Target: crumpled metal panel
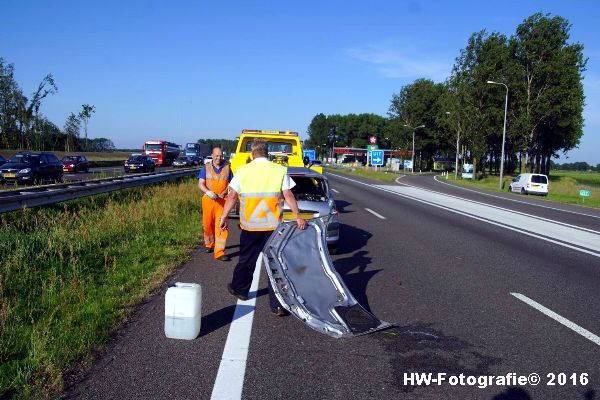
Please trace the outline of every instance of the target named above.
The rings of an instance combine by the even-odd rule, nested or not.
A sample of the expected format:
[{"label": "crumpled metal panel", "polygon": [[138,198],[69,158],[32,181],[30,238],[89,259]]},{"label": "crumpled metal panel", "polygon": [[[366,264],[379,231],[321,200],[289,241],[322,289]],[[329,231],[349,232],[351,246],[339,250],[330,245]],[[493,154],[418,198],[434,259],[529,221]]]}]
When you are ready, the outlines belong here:
[{"label": "crumpled metal panel", "polygon": [[282,306],[313,329],[336,338],[357,336],[389,327],[391,324],[380,320],[361,306],[354,298],[335,269],[327,249],[326,236],[327,216],[309,220],[305,230],[298,229],[295,221],[281,223],[271,236],[264,248],[261,258],[276,295]]}]

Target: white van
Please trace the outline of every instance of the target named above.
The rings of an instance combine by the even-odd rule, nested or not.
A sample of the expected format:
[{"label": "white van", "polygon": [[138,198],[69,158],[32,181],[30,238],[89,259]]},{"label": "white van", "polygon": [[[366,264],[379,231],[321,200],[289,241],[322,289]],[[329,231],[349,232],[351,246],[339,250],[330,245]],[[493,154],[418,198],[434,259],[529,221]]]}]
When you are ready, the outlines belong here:
[{"label": "white van", "polygon": [[517,192],[523,194],[536,194],[546,196],[548,193],[548,176],[541,174],[525,173],[519,175],[513,179],[508,189],[509,192]]}]

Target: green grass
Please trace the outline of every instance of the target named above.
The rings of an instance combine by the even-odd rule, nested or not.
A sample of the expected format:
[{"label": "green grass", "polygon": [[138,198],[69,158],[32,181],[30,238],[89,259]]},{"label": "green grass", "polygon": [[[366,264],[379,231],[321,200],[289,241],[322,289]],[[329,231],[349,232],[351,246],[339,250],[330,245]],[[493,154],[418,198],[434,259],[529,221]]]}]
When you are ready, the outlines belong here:
[{"label": "green grass", "polygon": [[398,179],[399,174],[393,172],[377,171],[377,172],[369,169],[365,169],[365,167],[358,167],[354,168],[329,165],[324,167],[324,172],[331,171],[338,171],[343,173],[376,180],[387,182],[393,182],[397,177]]},{"label": "green grass", "polygon": [[0,215],[0,369],[0,398],[54,398],[63,388],[63,374],[75,362],[90,362],[92,349],[103,343],[128,314],[132,307],[156,288],[175,267],[189,256],[189,251],[199,242],[201,223],[199,200],[194,179],[179,182],[116,192],[37,209],[32,209]]},{"label": "green grass", "polygon": [[[592,175],[595,173],[589,173],[551,172],[548,197],[535,197],[537,198],[569,204],[575,204],[584,205],[589,207],[600,208],[600,188],[590,187],[585,182],[594,182],[598,177]],[[488,176],[479,180],[473,180],[459,179],[454,182],[454,176],[450,174],[447,182],[456,183],[460,185],[495,191],[501,191],[499,188],[499,176]],[[513,176],[503,176],[503,187],[502,191],[507,191]],[[585,189],[590,190],[591,196],[583,201],[579,194],[580,189]],[[517,197],[522,195],[514,194]]]},{"label": "green grass", "polygon": [[568,171],[564,171],[559,170],[551,172],[551,178],[556,176],[561,177],[565,177],[574,179],[578,183],[584,185],[590,185],[598,187],[600,190],[600,173],[596,172],[588,172]]}]

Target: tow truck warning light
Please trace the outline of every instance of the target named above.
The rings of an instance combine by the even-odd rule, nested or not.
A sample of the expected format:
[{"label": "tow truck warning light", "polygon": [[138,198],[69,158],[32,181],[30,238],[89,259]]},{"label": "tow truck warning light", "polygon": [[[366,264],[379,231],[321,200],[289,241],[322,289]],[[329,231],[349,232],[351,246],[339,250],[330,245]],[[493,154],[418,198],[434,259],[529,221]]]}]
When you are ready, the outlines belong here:
[{"label": "tow truck warning light", "polygon": [[275,135],[283,135],[294,136],[298,136],[298,132],[288,131],[265,130],[260,130],[244,129],[242,131],[243,134],[254,134]]}]

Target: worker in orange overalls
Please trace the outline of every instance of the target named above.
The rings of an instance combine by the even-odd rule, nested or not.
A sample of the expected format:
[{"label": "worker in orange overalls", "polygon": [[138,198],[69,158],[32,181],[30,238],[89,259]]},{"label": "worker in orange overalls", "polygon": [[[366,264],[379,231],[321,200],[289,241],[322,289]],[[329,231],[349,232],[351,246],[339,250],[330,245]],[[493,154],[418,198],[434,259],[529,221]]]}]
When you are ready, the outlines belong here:
[{"label": "worker in orange overalls", "polygon": [[229,164],[223,161],[223,153],[221,147],[215,147],[212,151],[212,162],[204,164],[198,176],[198,187],[204,194],[202,197],[202,206],[204,233],[205,252],[208,253],[214,252],[214,259],[221,261],[230,261],[229,256],[225,255],[225,248],[228,231],[221,231],[218,229],[227,193],[227,188],[233,176]]}]

